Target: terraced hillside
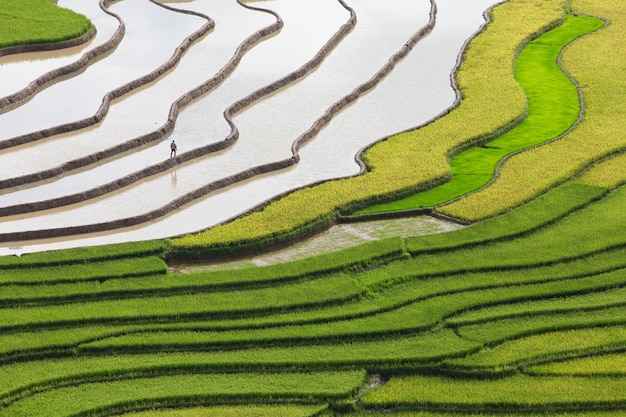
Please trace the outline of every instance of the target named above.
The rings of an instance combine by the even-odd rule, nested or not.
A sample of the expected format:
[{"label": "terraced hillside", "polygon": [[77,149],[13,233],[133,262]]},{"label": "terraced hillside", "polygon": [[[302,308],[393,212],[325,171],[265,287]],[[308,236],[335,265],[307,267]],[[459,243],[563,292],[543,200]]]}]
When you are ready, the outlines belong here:
[{"label": "terraced hillside", "polygon": [[[626,156],[622,129],[625,62],[621,55],[626,7],[616,2],[572,0],[567,19],[561,2],[510,0],[493,10],[491,24],[470,44],[458,82],[464,99],[447,115],[422,128],[397,135],[364,153],[372,171],[354,178],[329,182],[292,193],[245,217],[192,237],[70,249],[0,258],[0,416],[90,416],[123,415],[129,417],[384,415],[399,416],[618,416],[626,413],[624,288],[626,283]],[[402,164],[386,168],[398,182],[356,196],[351,188],[370,180],[376,185],[383,165],[379,155],[401,148],[412,158],[410,140],[424,146],[427,136],[466,125],[454,138],[421,148],[420,155],[432,153],[432,158],[413,162],[418,168],[477,141],[510,131],[530,113],[513,77],[510,60],[504,62],[502,82],[493,83],[504,55],[513,58],[532,37],[539,43],[562,21],[596,22],[563,52],[559,60],[573,80],[583,114],[572,129],[545,144],[513,155],[499,163],[495,178],[480,190],[433,209],[437,213],[475,221],[470,226],[454,231],[424,236],[388,238],[287,263],[238,269],[223,268],[182,274],[172,273],[163,259],[232,253],[282,241],[342,218],[336,211],[387,196],[412,194],[420,187],[449,178],[448,168],[434,164],[429,172],[403,176]],[[479,55],[494,69],[493,77],[463,78],[481,69]],[[502,96],[490,112],[480,105]],[[503,33],[512,33],[509,44],[503,41]],[[303,210],[300,201],[307,201],[312,210]],[[344,192],[329,193],[336,185]],[[328,206],[320,195],[335,202]]]},{"label": "terraced hillside", "polygon": [[[462,5],[447,2],[396,0],[382,10],[372,1],[307,1],[297,7],[289,0],[267,2],[203,1],[164,4],[148,1],[103,2],[100,8],[74,0],[62,0],[60,4],[78,9],[102,27],[102,36],[80,52],[67,52],[69,64],[35,75],[42,64],[17,60],[0,68],[7,79],[22,79],[24,70],[30,72],[37,86],[45,82],[46,88],[17,87],[6,93],[0,121],[4,127],[0,135],[0,189],[7,190],[0,198],[3,227],[0,238],[7,254],[62,247],[61,239],[69,246],[169,237],[203,229],[236,217],[285,192],[334,178],[358,174],[362,167],[353,159],[360,149],[390,134],[427,122],[455,104],[457,96],[450,80],[464,45],[486,23],[482,13],[497,0],[482,0]],[[394,107],[394,118],[355,123],[361,113],[378,113]],[[170,158],[170,142],[177,142],[178,154]],[[333,88],[321,88],[332,81]]]},{"label": "terraced hillside", "polygon": [[[68,251],[2,259],[0,330],[2,334],[2,386],[0,415],[109,415],[134,410],[175,407],[181,415],[194,415],[196,407],[231,406],[234,414],[239,407],[261,404],[282,416],[282,407],[298,405],[296,415],[312,415],[324,409],[340,412],[363,408],[443,412],[454,411],[499,413],[529,412],[624,411],[624,379],[619,367],[626,340],[624,328],[625,243],[623,206],[626,202],[624,188],[614,190],[570,181],[529,204],[495,218],[455,232],[414,238],[381,240],[343,251],[274,266],[173,275],[157,255],[165,249],[160,243]],[[366,388],[369,380],[387,382],[381,388]]]}]

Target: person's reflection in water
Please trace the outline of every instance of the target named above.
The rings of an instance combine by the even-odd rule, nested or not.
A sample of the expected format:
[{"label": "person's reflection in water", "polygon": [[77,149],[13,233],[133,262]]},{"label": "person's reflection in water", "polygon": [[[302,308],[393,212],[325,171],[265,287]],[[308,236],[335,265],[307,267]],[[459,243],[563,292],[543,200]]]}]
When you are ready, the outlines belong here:
[{"label": "person's reflection in water", "polygon": [[173,171],[172,171],[170,175],[171,179],[171,184],[172,188],[176,188],[177,180],[177,171],[175,170]]}]

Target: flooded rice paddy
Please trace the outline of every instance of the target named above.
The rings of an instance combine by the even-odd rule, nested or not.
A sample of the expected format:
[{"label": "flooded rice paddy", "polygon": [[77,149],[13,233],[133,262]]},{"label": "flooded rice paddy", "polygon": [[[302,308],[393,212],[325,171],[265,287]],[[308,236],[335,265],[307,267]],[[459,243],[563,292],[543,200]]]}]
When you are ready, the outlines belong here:
[{"label": "flooded rice paddy", "polygon": [[[361,149],[389,135],[415,127],[433,119],[455,103],[456,97],[451,78],[464,44],[486,23],[482,14],[498,0],[386,0],[275,0],[250,2],[248,8],[234,0],[198,0],[166,3],[169,9],[148,0],[120,0],[107,8],[125,24],[125,34],[117,47],[82,70],[45,88],[25,103],[0,114],[0,144],[7,144],[0,152],[0,206],[7,214],[0,218],[0,254],[168,237],[201,230],[232,218],[277,195],[323,180],[359,174],[360,168],[354,158]],[[86,14],[96,25],[99,34],[85,45],[60,51],[24,54],[0,58],[1,97],[14,93],[45,72],[68,63],[111,38],[121,22],[97,6],[97,0],[60,0],[58,4]],[[176,210],[161,209],[203,187],[246,172],[253,167],[293,158],[293,144],[335,103],[372,78],[434,16],[434,27],[386,77],[333,117],[331,121],[298,150],[298,164],[242,180],[194,199]],[[96,115],[107,93],[155,71],[172,59],[176,50],[186,39],[211,23],[215,26],[190,44],[175,65],[152,80],[112,101],[105,117],[100,122],[59,134],[47,130]],[[64,236],[63,230],[113,222],[159,211],[158,217],[129,227],[113,227],[107,231]],[[10,241],[11,233],[50,230],[51,239]],[[170,156],[169,145],[173,139],[178,145],[178,156],[198,154],[163,168]],[[187,104],[179,100],[182,96],[205,84],[204,92]],[[14,145],[12,139],[45,130],[24,144]],[[223,113],[235,103],[243,103],[233,114],[231,127]],[[258,91],[283,79],[284,87],[262,94]],[[103,189],[97,198],[79,198],[94,189]],[[74,203],[66,205],[63,198],[75,195]],[[115,185],[120,178],[130,178],[123,186]],[[173,103],[179,103],[179,113],[173,111]],[[6,208],[19,207],[16,215]],[[284,78],[299,71],[300,77]]]}]

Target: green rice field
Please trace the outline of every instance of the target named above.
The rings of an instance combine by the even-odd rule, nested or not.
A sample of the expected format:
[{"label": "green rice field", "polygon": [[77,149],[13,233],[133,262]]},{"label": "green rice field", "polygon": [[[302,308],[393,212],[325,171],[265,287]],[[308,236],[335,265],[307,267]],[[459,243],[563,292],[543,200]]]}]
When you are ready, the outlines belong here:
[{"label": "green rice field", "polygon": [[82,36],[92,29],[92,25],[86,17],[65,9],[58,7],[50,0],[0,0],[0,49],[12,46],[58,42]]},{"label": "green rice field", "polygon": [[500,161],[511,154],[559,137],[577,121],[581,110],[576,87],[559,66],[559,56],[564,48],[578,37],[604,26],[604,21],[587,16],[576,16],[569,14],[565,22],[561,25],[529,43],[518,56],[515,66],[515,77],[523,88],[528,100],[528,114],[522,122],[506,133],[478,147],[472,147],[451,158],[450,164],[453,176],[449,182],[399,201],[385,204],[371,206],[356,213],[365,214],[436,206],[480,188],[488,183],[493,177]]}]

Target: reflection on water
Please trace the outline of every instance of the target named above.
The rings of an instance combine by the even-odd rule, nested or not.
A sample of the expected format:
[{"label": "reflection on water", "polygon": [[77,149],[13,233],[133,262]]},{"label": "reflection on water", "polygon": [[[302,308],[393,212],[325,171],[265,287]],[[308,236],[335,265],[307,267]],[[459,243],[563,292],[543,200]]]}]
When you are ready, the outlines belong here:
[{"label": "reflection on water", "polygon": [[[358,25],[313,73],[241,112],[234,120],[240,132],[239,140],[232,148],[201,160],[185,164],[168,173],[145,180],[129,189],[92,202],[88,201],[51,214],[30,214],[26,219],[3,222],[3,230],[43,229],[53,224],[58,227],[101,222],[135,215],[164,206],[171,200],[211,182],[246,170],[253,166],[289,157],[291,145],[331,104],[371,77],[428,20],[429,0],[353,0],[348,2],[358,15]],[[437,24],[434,31],[413,50],[380,85],[339,114],[302,151],[299,166],[224,189],[159,220],[132,230],[39,246],[31,245],[26,250],[149,239],[196,231],[226,220],[273,196],[313,182],[356,174],[359,168],[353,158],[360,149],[390,134],[417,126],[436,116],[453,103],[455,96],[450,84],[450,75],[463,44],[484,22],[482,12],[496,0],[447,0],[438,2]],[[235,71],[215,90],[195,102],[182,112],[171,138],[188,150],[224,139],[230,131],[221,114],[230,104],[298,68],[313,56],[350,16],[337,0],[275,0],[253,4],[276,10],[286,23],[279,34],[261,43],[246,54]],[[132,121],[143,122],[151,130],[165,122],[170,102],[220,70],[247,35],[273,21],[273,16],[246,10],[227,0],[205,1],[198,0],[176,6],[203,12],[216,20],[216,30],[191,49],[172,73],[142,91],[115,104],[102,125],[85,135],[70,135],[63,156],[93,151],[104,144],[120,143],[147,131]],[[146,148],[40,187],[0,196],[1,206],[21,201],[76,192],[136,171],[139,167],[163,161],[163,147]],[[143,8],[138,2],[124,1],[116,4],[116,13],[139,24]],[[31,169],[52,160],[51,166],[62,163],[54,158],[54,144],[29,154]],[[110,55],[117,62],[133,61],[146,50],[122,51]],[[182,19],[180,23],[169,24],[166,30],[180,30],[181,25],[190,30],[198,21]],[[14,174],[15,167],[0,154],[1,175]],[[146,34],[162,29],[154,22],[146,22]],[[108,70],[106,77],[117,78],[122,69],[115,67]],[[162,34],[156,37],[160,43],[167,36]],[[17,151],[12,157],[28,156]]]},{"label": "reflection on water", "polygon": [[175,170],[170,173],[171,183],[171,185],[173,189],[176,188],[177,180],[177,171]]}]

